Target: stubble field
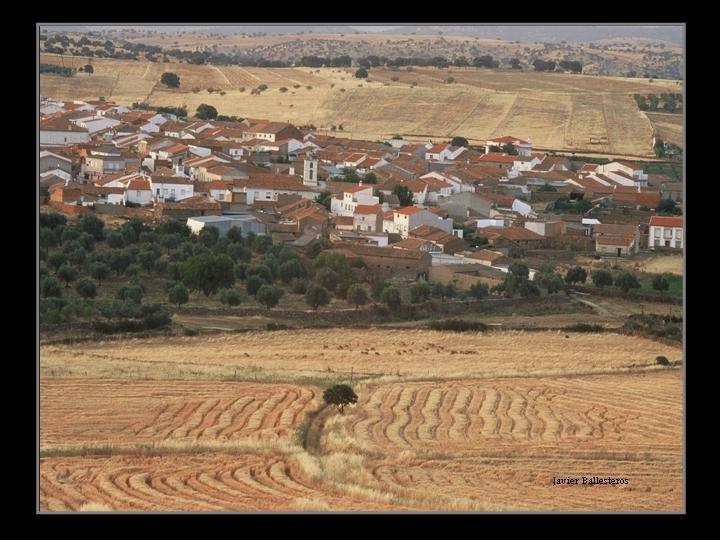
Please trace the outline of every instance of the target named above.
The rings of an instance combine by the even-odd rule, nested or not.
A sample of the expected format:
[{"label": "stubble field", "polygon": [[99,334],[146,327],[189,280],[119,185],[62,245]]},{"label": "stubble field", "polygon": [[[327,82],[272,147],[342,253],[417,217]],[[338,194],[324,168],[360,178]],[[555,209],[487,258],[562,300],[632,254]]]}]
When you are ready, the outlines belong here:
[{"label": "stubble field", "polygon": [[[460,68],[415,68],[411,71],[372,68],[368,80],[354,78],[352,68],[260,68],[199,65],[74,57],[70,58],[42,53],[40,62],[75,67],[91,62],[95,71],[91,76],[81,73],[71,78],[52,75],[41,75],[41,95],[64,99],[96,99],[100,96],[128,105],[143,101],[158,106],[186,106],[191,114],[202,102],[215,106],[221,114],[292,122],[299,125],[314,124],[323,131],[342,124],[345,136],[375,140],[398,134],[417,140],[446,140],[458,134],[478,143],[488,138],[507,134],[530,138],[536,148],[581,152],[610,153],[618,156],[654,157],[651,144],[654,129],[675,141],[682,133],[682,116],[649,114],[639,111],[632,97],[633,93],[682,92],[679,81],[638,79],[581,75]],[[163,71],[174,71],[180,78],[180,89],[169,89],[158,83]],[[269,88],[259,95],[251,95],[251,90],[262,83]],[[225,94],[207,93],[207,87],[222,90]]]},{"label": "stubble field", "polygon": [[[392,510],[682,510],[682,379],[680,369],[655,366],[656,355],[681,360],[682,349],[635,337],[607,334],[565,334],[561,332],[511,332],[457,334],[416,330],[300,330],[166,339],[156,338],[41,346],[41,419],[40,508],[47,511],[108,510],[282,511],[323,510],[387,511]],[[344,413],[322,407],[321,390],[331,384],[351,382],[361,399]],[[552,476],[628,477],[629,485],[552,486]]]}]

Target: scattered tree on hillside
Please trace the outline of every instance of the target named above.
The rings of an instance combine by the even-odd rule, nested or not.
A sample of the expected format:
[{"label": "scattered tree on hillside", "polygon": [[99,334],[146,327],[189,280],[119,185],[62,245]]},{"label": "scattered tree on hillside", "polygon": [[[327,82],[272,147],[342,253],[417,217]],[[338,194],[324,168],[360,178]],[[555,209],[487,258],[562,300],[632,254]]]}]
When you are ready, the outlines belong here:
[{"label": "scattered tree on hillside", "polygon": [[358,284],[352,284],[348,289],[346,295],[346,299],[349,304],[355,305],[356,310],[359,306],[364,305],[368,302],[369,298],[367,291],[365,288]]},{"label": "scattered tree on hillside", "polygon": [[226,255],[197,255],[187,259],[180,267],[180,273],[182,282],[191,290],[200,290],[207,296],[214,294],[221,288],[228,288],[234,285],[235,279],[233,264],[232,259]]},{"label": "scattered tree on hillside", "polygon": [[255,296],[256,300],[261,304],[266,306],[268,310],[277,305],[284,293],[284,290],[273,285],[262,285],[257,292]]},{"label": "scattered tree on hillside", "polygon": [[305,300],[307,304],[317,311],[318,307],[326,305],[331,301],[330,292],[322,286],[312,283],[307,288],[305,295]]},{"label": "scattered tree on hillside", "polygon": [[628,272],[622,272],[615,280],[615,285],[619,287],[625,294],[632,288],[640,288],[641,286],[636,276]]},{"label": "scattered tree on hillside", "polygon": [[188,291],[184,284],[180,282],[176,282],[174,286],[168,290],[168,301],[179,306],[188,302],[189,298]]},{"label": "scattered tree on hillside", "polygon": [[180,79],[177,74],[170,72],[166,72],[162,74],[160,82],[165,85],[169,88],[178,88],[180,85]]},{"label": "scattered tree on hillside", "polygon": [[669,289],[669,280],[664,276],[659,274],[653,277],[652,286],[654,290],[665,291]]},{"label": "scattered tree on hillside", "polygon": [[568,270],[565,277],[565,281],[570,284],[579,283],[585,283],[587,276],[587,271],[580,266],[576,266]]},{"label": "scattered tree on hillside", "polygon": [[206,104],[202,104],[197,107],[196,112],[196,117],[202,120],[212,120],[217,118],[218,112],[216,108],[211,105]]},{"label": "scattered tree on hillside", "polygon": [[612,274],[606,270],[597,270],[592,273],[592,278],[593,284],[597,287],[601,289],[605,286],[612,286],[613,282]]}]

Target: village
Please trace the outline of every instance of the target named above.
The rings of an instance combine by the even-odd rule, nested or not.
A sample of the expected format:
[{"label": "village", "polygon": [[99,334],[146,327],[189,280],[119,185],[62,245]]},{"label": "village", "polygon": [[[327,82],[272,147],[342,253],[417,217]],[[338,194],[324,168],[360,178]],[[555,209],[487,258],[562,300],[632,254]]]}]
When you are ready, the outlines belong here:
[{"label": "village", "polygon": [[174,115],[135,110],[108,102],[63,102],[47,99],[41,104],[40,143],[40,203],[69,216],[91,213],[153,221],[177,220],[187,225],[195,235],[212,226],[224,237],[231,227],[271,238],[272,243],[302,250],[315,240],[329,241],[328,250],[358,261],[375,274],[387,278],[430,281],[467,289],[478,282],[493,287],[503,282],[513,261],[529,262],[530,281],[543,263],[571,265],[580,256],[627,260],[647,252],[679,253],[683,249],[682,184],[662,174],[646,174],[640,166],[623,159],[599,165],[533,151],[531,142],[511,135],[490,139],[481,150],[467,148],[466,141],[411,143],[399,137],[373,142],[320,134],[278,121],[247,118],[240,121],[181,121]]}]

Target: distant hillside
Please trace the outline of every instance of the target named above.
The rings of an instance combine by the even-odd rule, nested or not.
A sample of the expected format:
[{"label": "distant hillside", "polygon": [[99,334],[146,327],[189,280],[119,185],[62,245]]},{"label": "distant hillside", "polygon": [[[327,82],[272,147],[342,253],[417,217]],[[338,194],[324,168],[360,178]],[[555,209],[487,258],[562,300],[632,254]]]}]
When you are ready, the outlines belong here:
[{"label": "distant hillside", "polygon": [[415,25],[413,26],[403,26],[381,32],[385,34],[396,34],[437,35],[442,31],[442,35],[465,36],[513,41],[518,40],[526,42],[531,41],[554,43],[565,41],[571,43],[587,42],[600,39],[617,38],[642,38],[666,41],[682,45],[683,39],[682,26],[529,26],[480,26],[476,25],[458,26],[439,25],[437,26]]},{"label": "distant hillside", "polygon": [[683,44],[683,26],[631,26],[503,25],[405,25],[389,26],[384,30],[377,30],[383,27],[356,25],[309,25],[188,25],[123,25],[49,25],[42,27],[49,31],[74,32],[123,31],[165,33],[208,33],[220,35],[284,35],[377,33],[396,35],[436,35],[461,36],[512,41],[557,43],[562,41],[576,43],[615,38],[643,38]]}]

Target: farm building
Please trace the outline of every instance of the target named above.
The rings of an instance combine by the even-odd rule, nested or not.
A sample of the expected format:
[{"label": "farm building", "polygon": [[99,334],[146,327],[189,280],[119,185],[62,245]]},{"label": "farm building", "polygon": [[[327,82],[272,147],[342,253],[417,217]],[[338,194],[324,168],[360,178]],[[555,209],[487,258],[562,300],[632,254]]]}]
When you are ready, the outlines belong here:
[{"label": "farm building", "polygon": [[266,235],[266,228],[265,224],[258,222],[256,218],[249,214],[239,214],[241,215],[200,216],[192,217],[187,220],[187,225],[194,234],[199,234],[205,226],[212,226],[218,229],[220,236],[224,237],[232,227],[238,227],[242,232],[244,236],[251,232],[257,235]]},{"label": "farm building", "polygon": [[606,253],[613,254],[619,257],[631,255],[635,252],[637,252],[637,244],[633,236],[614,236],[605,235],[596,237],[596,251],[600,253]]}]

